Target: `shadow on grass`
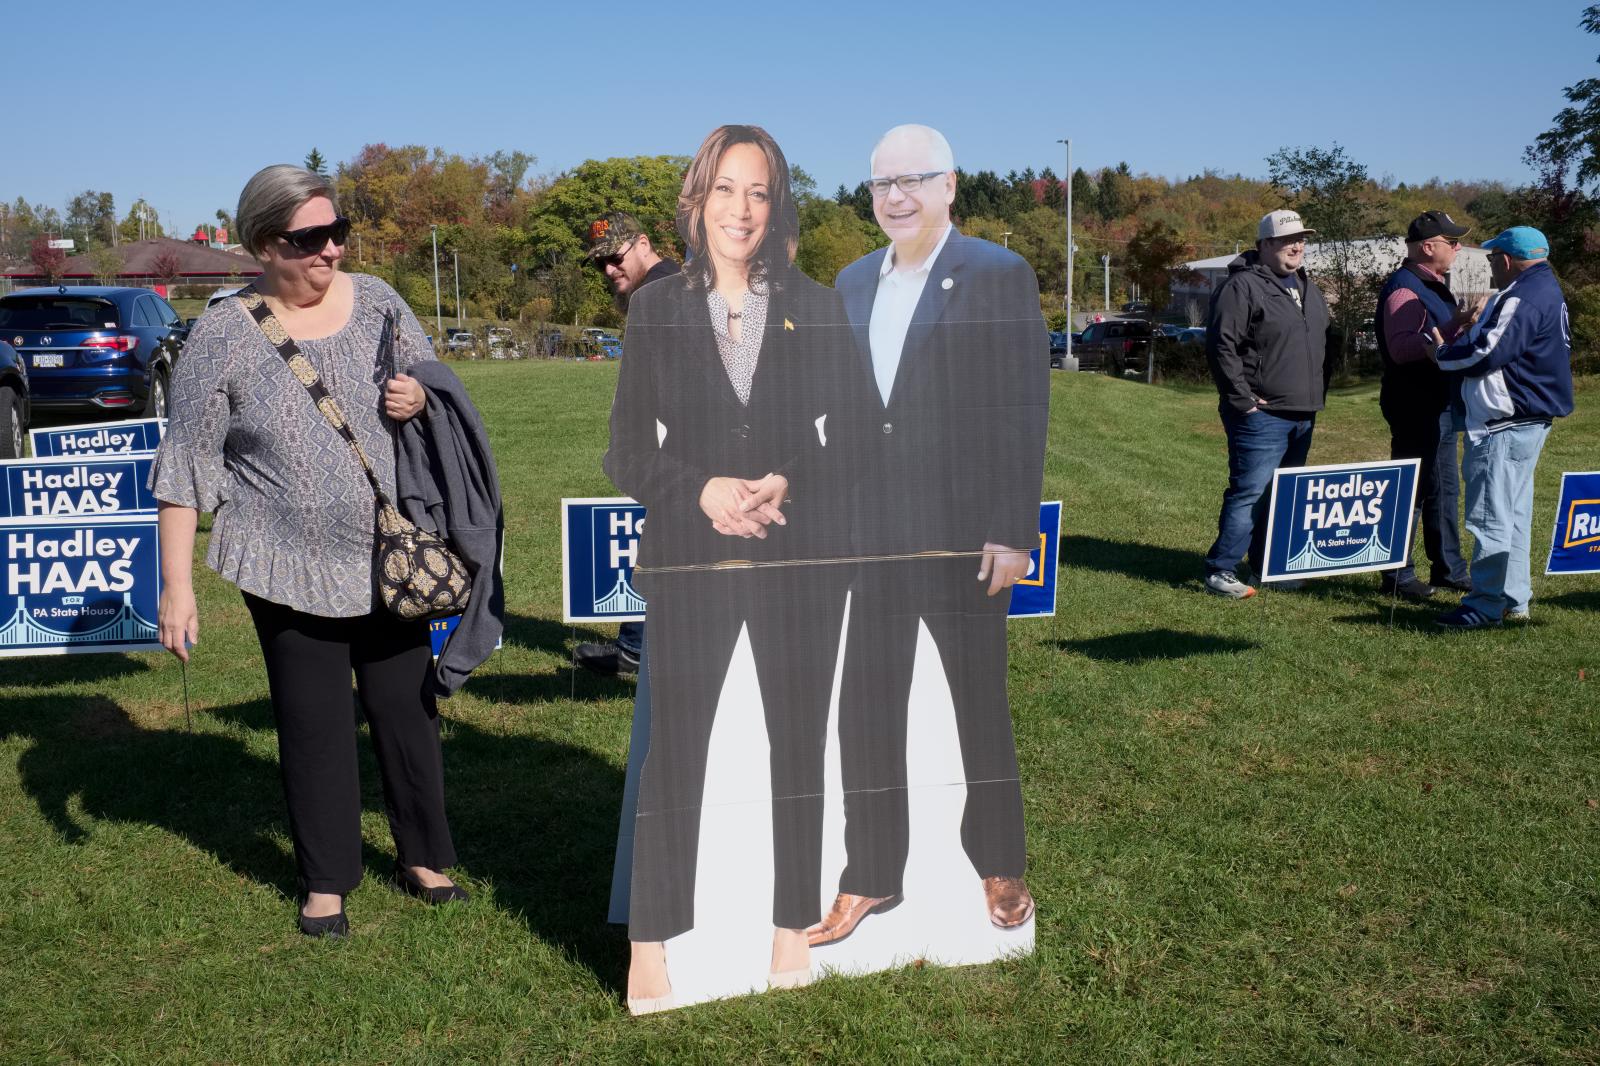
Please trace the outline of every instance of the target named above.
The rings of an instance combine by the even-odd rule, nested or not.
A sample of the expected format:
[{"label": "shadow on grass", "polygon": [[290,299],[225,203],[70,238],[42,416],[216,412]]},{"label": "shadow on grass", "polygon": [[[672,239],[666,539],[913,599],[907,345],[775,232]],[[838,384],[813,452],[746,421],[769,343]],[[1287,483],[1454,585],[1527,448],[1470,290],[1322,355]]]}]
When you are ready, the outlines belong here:
[{"label": "shadow on grass", "polygon": [[1581,610],[1600,611],[1600,591],[1584,590],[1570,590],[1556,595],[1535,598],[1533,607],[1535,613],[1540,605],[1554,606],[1572,610]]},{"label": "shadow on grass", "polygon": [[473,674],[466,688],[476,697],[497,702],[524,704],[558,701],[598,702],[634,698],[634,681],[598,675],[572,664],[572,644],[576,642],[609,642],[612,638],[588,628],[531,616],[508,614],[505,620],[505,639],[507,643],[550,653],[561,658],[565,664],[557,669],[541,673],[495,674],[481,669]]},{"label": "shadow on grass", "polygon": [[1180,551],[1155,545],[1107,540],[1102,538],[1082,536],[1064,536],[1059,554],[1060,566],[1072,565],[1094,570],[1116,573],[1142,580],[1161,582],[1177,587],[1196,585],[1204,575],[1203,547],[1195,551]]},{"label": "shadow on grass", "polygon": [[1114,634],[1088,639],[1056,641],[1061,650],[1076,652],[1096,661],[1130,664],[1158,660],[1172,660],[1207,654],[1225,654],[1256,649],[1261,646],[1257,642],[1207,634],[1190,633],[1165,629],[1151,630]]},{"label": "shadow on grass", "polygon": [[144,672],[151,669],[146,662],[125,654],[88,654],[13,658],[8,661],[5,668],[5,680],[8,685],[39,687],[107,680]]},{"label": "shadow on grass", "polygon": [[[102,697],[38,696],[9,702],[2,734],[27,736],[32,742],[18,759],[19,782],[61,839],[70,844],[87,840],[96,821],[152,825],[182,838],[239,874],[292,897],[297,893],[294,860],[281,843],[288,831],[278,763],[249,750],[244,739],[234,733],[141,727],[115,701]],[[614,989],[622,988],[627,952],[623,933],[605,923],[623,771],[588,750],[534,736],[503,735],[447,718],[445,728],[446,801],[461,867],[469,878],[493,883],[496,903],[520,917],[536,937],[562,948]],[[265,699],[208,710],[204,714],[251,731],[271,731],[273,715]],[[382,811],[381,782],[368,743],[358,744],[364,810]],[[366,874],[385,880],[393,872],[393,852],[363,845]]]}]

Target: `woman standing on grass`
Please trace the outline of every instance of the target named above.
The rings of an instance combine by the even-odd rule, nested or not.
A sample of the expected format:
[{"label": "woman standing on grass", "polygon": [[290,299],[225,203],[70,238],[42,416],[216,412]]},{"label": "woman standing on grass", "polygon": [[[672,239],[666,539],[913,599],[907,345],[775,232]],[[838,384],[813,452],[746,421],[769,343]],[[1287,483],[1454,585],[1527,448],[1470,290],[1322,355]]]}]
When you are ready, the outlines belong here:
[{"label": "woman standing on grass", "polygon": [[[604,466],[614,483],[648,508],[635,583],[649,601],[649,658],[653,701],[649,750],[640,777],[630,904],[629,1008],[637,1015],[674,1006],[664,942],[694,927],[696,862],[709,742],[720,692],[742,627],[748,627],[770,746],[775,876],[771,986],[793,986],[810,980],[806,927],[819,920],[824,732],[845,596],[845,567],[784,565],[793,561],[842,556],[848,527],[837,507],[841,443],[853,423],[843,412],[854,345],[838,295],[793,268],[799,224],[783,152],[759,126],[724,126],[710,133],[688,168],[678,206],[678,228],[691,254],[681,274],[644,287],[634,296]],[[726,569],[732,560],[753,561],[755,568]],[[718,895],[739,893],[744,886],[728,885]]]},{"label": "woman standing on grass", "polygon": [[[374,600],[374,496],[354,452],[323,415],[241,299],[228,299],[209,309],[191,331],[173,378],[169,428],[156,457],[150,485],[158,499],[163,582],[158,621],[162,644],[185,663],[200,631],[191,574],[198,511],[215,511],[206,564],[240,588],[257,631],[266,665],[302,902],[298,926],[309,936],[344,936],[349,928],[342,900],[362,879],[359,781],[351,684],[353,669],[383,779],[385,805],[398,854],[395,881],[404,890],[436,904],[466,897],[441,871],[456,861],[445,813],[439,723],[430,681],[431,650],[428,622],[401,622]],[[379,279],[339,271],[350,222],[339,215],[328,179],[300,167],[279,164],[256,173],[242,192],[235,219],[245,248],[263,265],[254,289],[336,399],[384,488],[395,494],[394,424],[424,414],[425,391],[403,371],[434,356],[421,327],[400,297]]]}]

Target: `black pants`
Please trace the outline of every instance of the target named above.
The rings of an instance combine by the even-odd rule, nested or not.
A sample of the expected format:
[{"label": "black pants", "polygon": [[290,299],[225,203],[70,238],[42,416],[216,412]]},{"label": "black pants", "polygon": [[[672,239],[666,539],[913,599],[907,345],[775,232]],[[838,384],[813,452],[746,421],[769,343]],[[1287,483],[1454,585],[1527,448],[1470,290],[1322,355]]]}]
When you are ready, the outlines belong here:
[{"label": "black pants", "polygon": [[640,775],[628,933],[632,941],[663,941],[693,928],[697,854],[708,750],[717,705],[741,627],[747,624],[769,739],[774,863],[773,925],[799,930],[820,920],[823,771],[827,719],[847,580],[843,567],[820,566],[747,571],[653,575],[648,586],[651,723],[648,753]]},{"label": "black pants", "polygon": [[441,870],[457,860],[445,814],[442,757],[437,710],[427,679],[432,667],[428,623],[404,622],[381,610],[357,618],[323,618],[244,594],[244,599],[254,621],[265,660],[279,744],[280,761],[301,892],[347,894],[361,882],[361,804],[351,679],[353,669],[381,773],[386,810],[400,863]]},{"label": "black pants", "polygon": [[962,845],[979,876],[1023,876],[1025,865],[1023,810],[1006,686],[1007,662],[1006,626],[1009,592],[987,597],[988,583],[976,581],[979,557],[877,562],[861,567],[854,585],[839,711],[839,727],[847,860],[839,891],[881,898],[901,893],[910,840],[906,750],[908,708],[919,621],[925,622],[938,648],[952,696],[967,792],[961,830]]},{"label": "black pants", "polygon": [[[1440,435],[1439,411],[1421,409],[1403,411],[1387,409],[1382,412],[1391,429],[1391,459],[1420,459],[1416,505],[1421,513],[1424,551],[1434,572],[1447,571],[1448,567],[1442,552],[1441,517],[1436,466]],[[1415,572],[1415,559],[1401,574]],[[1396,576],[1392,571],[1386,577]]]}]

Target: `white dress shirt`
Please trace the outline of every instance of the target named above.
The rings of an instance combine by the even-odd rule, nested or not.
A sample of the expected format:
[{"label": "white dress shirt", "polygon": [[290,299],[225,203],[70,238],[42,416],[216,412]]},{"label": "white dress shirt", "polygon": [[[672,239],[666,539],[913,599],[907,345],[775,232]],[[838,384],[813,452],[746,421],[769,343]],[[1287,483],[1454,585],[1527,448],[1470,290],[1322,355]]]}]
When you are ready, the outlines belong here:
[{"label": "white dress shirt", "polygon": [[930,275],[931,268],[941,252],[953,227],[948,226],[937,244],[918,269],[902,271],[895,269],[893,247],[884,255],[869,324],[869,339],[874,373],[883,402],[888,404],[901,359],[904,344],[913,315]]}]

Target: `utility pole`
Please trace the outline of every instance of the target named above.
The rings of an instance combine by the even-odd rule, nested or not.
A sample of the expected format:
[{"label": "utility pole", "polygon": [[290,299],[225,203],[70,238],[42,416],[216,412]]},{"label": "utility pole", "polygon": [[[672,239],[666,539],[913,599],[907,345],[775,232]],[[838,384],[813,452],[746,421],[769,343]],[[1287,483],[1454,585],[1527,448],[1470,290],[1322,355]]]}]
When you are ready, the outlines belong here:
[{"label": "utility pole", "polygon": [[1072,160],[1070,139],[1061,139],[1056,142],[1065,145],[1066,151],[1066,255],[1066,281],[1065,302],[1067,315],[1066,332],[1066,355],[1070,360],[1073,319],[1072,307],[1074,260],[1074,249],[1072,237]]},{"label": "utility pole", "polygon": [[455,279],[455,299],[457,315],[457,324],[459,329],[463,324],[460,290],[459,265],[459,254],[457,250],[452,249],[452,253],[454,261]]},{"label": "utility pole", "polygon": [[1101,259],[1103,267],[1104,301],[1104,310],[1109,313],[1110,310],[1109,266],[1110,258],[1109,254],[1102,254]]},{"label": "utility pole", "polygon": [[436,299],[436,325],[435,344],[440,343],[443,335],[442,322],[442,303],[440,293],[438,267],[437,244],[437,225],[433,223],[430,227],[432,240],[434,284]]},{"label": "utility pole", "polygon": [[1003,247],[1008,249],[1009,245],[1009,238],[1012,234],[1013,231],[1003,231]]}]

